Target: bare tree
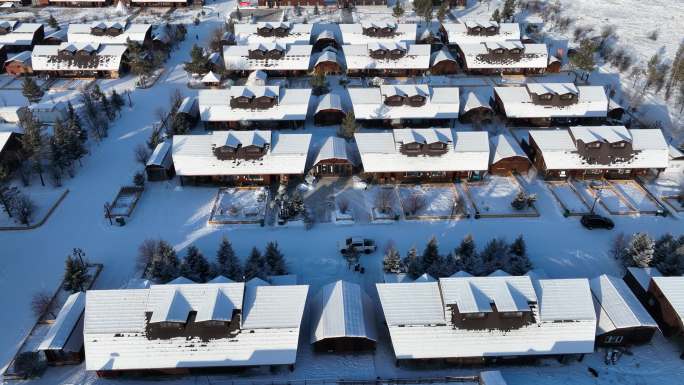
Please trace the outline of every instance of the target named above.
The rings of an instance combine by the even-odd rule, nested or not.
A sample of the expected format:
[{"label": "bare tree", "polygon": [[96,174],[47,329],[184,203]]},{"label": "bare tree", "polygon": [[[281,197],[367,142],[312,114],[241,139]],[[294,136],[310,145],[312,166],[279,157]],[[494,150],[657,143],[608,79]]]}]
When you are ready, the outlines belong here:
[{"label": "bare tree", "polygon": [[29,226],[32,220],[35,213],[36,207],[35,203],[25,194],[19,194],[13,202],[13,208],[14,214],[21,224]]},{"label": "bare tree", "polygon": [[403,204],[405,212],[410,215],[414,215],[425,207],[426,203],[425,197],[423,193],[417,192],[413,192],[404,200]]},{"label": "bare tree", "polygon": [[338,210],[339,208],[340,213],[345,214],[346,214],[349,209],[349,202],[347,199],[343,198],[337,200]]},{"label": "bare tree", "polygon": [[137,262],[140,268],[143,268],[152,262],[157,252],[159,241],[154,239],[146,239],[141,244],[138,249],[138,255]]},{"label": "bare tree", "polygon": [[158,107],[155,111],[155,117],[159,120],[160,124],[160,126],[165,132],[168,131],[168,124],[169,112],[168,112],[162,107]]},{"label": "bare tree", "polygon": [[31,305],[31,309],[35,317],[38,319],[42,318],[44,315],[49,314],[53,318],[55,318],[54,310],[52,306],[52,297],[49,292],[44,290],[37,292],[32,296]]},{"label": "bare tree", "polygon": [[183,96],[178,88],[171,92],[170,96],[171,114],[175,115],[183,100]]},{"label": "bare tree", "polygon": [[146,166],[147,162],[150,157],[151,153],[149,149],[144,144],[140,144],[135,147],[134,152],[135,161],[143,165],[143,167]]},{"label": "bare tree", "polygon": [[622,231],[615,236],[611,242],[610,253],[614,259],[621,261],[623,260],[629,243],[629,238]]},{"label": "bare tree", "polygon": [[376,195],[375,199],[376,207],[381,213],[387,213],[391,212],[394,192],[392,188],[380,188]]}]

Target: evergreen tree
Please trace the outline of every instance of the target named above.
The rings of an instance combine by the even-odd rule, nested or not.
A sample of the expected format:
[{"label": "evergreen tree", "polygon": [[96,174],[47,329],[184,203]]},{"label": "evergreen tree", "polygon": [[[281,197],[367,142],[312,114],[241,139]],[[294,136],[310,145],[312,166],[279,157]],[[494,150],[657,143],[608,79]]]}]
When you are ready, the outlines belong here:
[{"label": "evergreen tree", "polygon": [[24,77],[22,84],[22,95],[27,98],[30,103],[36,103],[40,101],[44,94],[44,91],[40,88],[36,82],[33,77]]},{"label": "evergreen tree", "polygon": [[327,92],[327,81],[325,75],[322,71],[315,71],[312,75],[310,81],[311,87],[312,85],[314,95],[319,96]]},{"label": "evergreen tree", "polygon": [[54,124],[53,130],[54,134],[49,140],[49,145],[50,149],[49,153],[50,159],[50,167],[61,176],[64,170],[70,166],[71,160],[67,150],[65,141],[67,134],[67,130],[60,119],[57,119]]},{"label": "evergreen tree", "polygon": [[123,99],[120,94],[117,93],[116,89],[114,89],[111,94],[110,99],[110,104],[114,110],[116,112],[120,111],[125,104],[124,100]]},{"label": "evergreen tree", "polygon": [[266,247],[264,255],[270,274],[275,275],[282,275],[287,274],[287,270],[283,254],[279,250],[277,242],[269,242]]},{"label": "evergreen tree", "polygon": [[458,254],[454,251],[445,258],[444,263],[444,276],[450,276],[459,271],[466,271],[464,263],[462,256]]},{"label": "evergreen tree", "polygon": [[217,275],[222,275],[234,281],[243,281],[243,276],[242,269],[239,261],[235,254],[231,244],[226,237],[223,237],[220,244],[216,257],[217,262],[216,271]]},{"label": "evergreen tree", "polygon": [[527,255],[526,250],[526,245],[522,235],[519,235],[510,246],[510,252],[515,255],[520,256],[525,256]]},{"label": "evergreen tree", "polygon": [[89,278],[87,271],[87,264],[85,258],[85,253],[80,249],[74,249],[72,254],[68,255],[65,264],[65,270],[63,280],[63,289],[74,293],[76,292],[85,290],[85,284]]},{"label": "evergreen tree", "polygon": [[139,77],[139,81],[141,86],[145,87],[147,82],[147,78],[151,75],[155,67],[155,60],[152,60],[152,54],[139,43],[128,40],[127,43],[127,51],[129,62],[130,72]]},{"label": "evergreen tree", "polygon": [[522,275],[532,269],[532,264],[528,257],[526,250],[526,246],[522,235],[519,235],[509,247],[510,254],[507,265],[504,270],[513,275]]},{"label": "evergreen tree", "polygon": [[313,10],[313,14],[315,15],[319,15],[320,12],[319,11],[318,5],[316,3]]},{"label": "evergreen tree", "polygon": [[31,169],[39,174],[40,179],[43,186],[45,185],[42,173],[43,173],[43,162],[45,154],[45,140],[42,129],[41,123],[36,119],[34,117],[31,111],[29,110],[20,118],[20,126],[24,129],[24,134],[21,138],[21,144],[23,153],[30,162]]},{"label": "evergreen tree", "polygon": [[196,246],[192,245],[187,248],[186,255],[180,269],[180,274],[185,277],[197,282],[202,283],[207,281],[210,275],[210,265]]},{"label": "evergreen tree", "polygon": [[103,96],[101,100],[101,104],[102,108],[104,111],[107,118],[111,121],[113,121],[115,117],[115,111],[111,105],[109,99],[105,96]]},{"label": "evergreen tree", "polygon": [[422,275],[425,272],[421,260],[417,254],[417,251],[415,247],[412,247],[408,252],[405,258],[404,262],[404,266],[406,266],[407,274],[413,279],[415,279]]},{"label": "evergreen tree", "polygon": [[20,193],[18,189],[10,184],[11,179],[9,172],[5,166],[0,165],[0,204],[3,208],[7,215],[11,218],[13,213],[12,207],[14,201]]},{"label": "evergreen tree", "polygon": [[342,121],[338,135],[346,139],[351,139],[353,138],[358,126],[354,115],[353,111],[349,111],[345,116]]},{"label": "evergreen tree", "polygon": [[383,262],[383,269],[385,273],[400,273],[402,270],[402,266],[401,257],[398,251],[392,245],[387,251],[384,257]]},{"label": "evergreen tree", "polygon": [[448,10],[449,10],[449,4],[447,1],[443,1],[439,8],[438,9],[437,14],[437,18],[440,23],[443,23],[446,18]]},{"label": "evergreen tree", "polygon": [[245,263],[244,272],[246,281],[256,277],[266,280],[269,274],[269,273],[265,259],[257,248],[253,247],[251,252]]},{"label": "evergreen tree", "polygon": [[175,250],[166,241],[160,240],[156,245],[156,249],[152,258],[151,277],[154,278],[163,283],[173,280],[179,276],[179,262]]},{"label": "evergreen tree", "polygon": [[204,50],[199,46],[195,44],[192,48],[190,52],[190,61],[185,63],[184,68],[186,72],[193,74],[203,75],[207,73],[209,70],[210,65],[208,57],[204,52]]},{"label": "evergreen tree", "polygon": [[597,49],[597,44],[589,39],[583,39],[580,43],[580,47],[576,50],[575,54],[570,57],[570,63],[574,68],[579,69],[585,73],[590,74],[596,67],[596,63],[594,58],[594,54]]},{"label": "evergreen tree", "polygon": [[48,20],[48,26],[54,29],[59,30],[60,28],[59,24],[52,14],[50,14]]},{"label": "evergreen tree", "polygon": [[499,8],[495,9],[491,16],[491,20],[496,22],[499,23],[501,22],[501,15],[499,9],[497,9]]},{"label": "evergreen tree", "polygon": [[502,18],[506,21],[512,21],[515,11],[515,0],[505,0],[502,12]]},{"label": "evergreen tree", "polygon": [[433,236],[427,244],[423,252],[422,257],[423,270],[426,271],[435,263],[440,261],[440,257],[439,253],[438,244],[436,239],[437,238]]},{"label": "evergreen tree", "polygon": [[654,257],[655,247],[655,243],[649,235],[645,233],[637,233],[632,236],[625,252],[624,259],[625,257],[624,263],[626,267],[632,266],[641,267],[647,267],[651,265]]},{"label": "evergreen tree", "polygon": [[508,245],[505,240],[498,238],[494,238],[488,242],[480,255],[483,265],[483,270],[477,275],[487,275],[498,269],[503,269],[507,266],[508,260]]},{"label": "evergreen tree", "polygon": [[665,234],[658,239],[655,243],[655,247],[652,265],[656,266],[665,276],[682,275],[684,268],[684,234],[678,238],[674,238],[671,234]]},{"label": "evergreen tree", "polygon": [[473,236],[469,234],[464,237],[459,245],[454,252],[455,258],[458,257],[459,262],[462,267],[461,269],[473,275],[479,274],[483,269],[480,257],[476,252],[476,248]]},{"label": "evergreen tree", "polygon": [[397,0],[395,3],[395,5],[392,12],[394,17],[397,18],[398,18],[404,15],[405,11],[401,4],[401,1]]}]

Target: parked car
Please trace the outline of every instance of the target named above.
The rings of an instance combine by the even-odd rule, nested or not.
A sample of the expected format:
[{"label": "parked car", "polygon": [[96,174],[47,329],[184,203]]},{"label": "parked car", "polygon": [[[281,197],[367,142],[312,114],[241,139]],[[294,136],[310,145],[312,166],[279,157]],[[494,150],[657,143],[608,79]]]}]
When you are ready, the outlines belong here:
[{"label": "parked car", "polygon": [[609,229],[614,229],[614,222],[609,218],[596,214],[588,214],[582,216],[580,221],[583,226],[588,229],[600,228]]},{"label": "parked car", "polygon": [[339,249],[341,254],[345,255],[353,250],[358,253],[370,254],[377,250],[377,246],[374,240],[361,237],[350,237],[339,243],[338,244]]}]

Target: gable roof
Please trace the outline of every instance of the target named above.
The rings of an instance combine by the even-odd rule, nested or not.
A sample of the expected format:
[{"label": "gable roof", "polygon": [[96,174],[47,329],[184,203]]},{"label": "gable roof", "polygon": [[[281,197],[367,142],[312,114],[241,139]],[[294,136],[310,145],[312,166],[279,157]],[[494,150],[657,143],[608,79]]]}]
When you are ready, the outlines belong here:
[{"label": "gable roof", "polygon": [[245,295],[242,328],[247,329],[297,328],[300,327],[306,301],[308,289],[308,285],[295,285],[269,286],[249,286],[245,288]]},{"label": "gable roof", "polygon": [[446,324],[445,314],[440,295],[439,286],[438,282],[427,282],[425,283],[380,283],[376,284],[379,298],[386,322],[389,326],[408,325]]},{"label": "gable roof", "polygon": [[657,277],[652,278],[653,283],[659,288],[665,298],[673,308],[676,314],[680,318],[680,323],[684,323],[684,276],[679,276]]},{"label": "gable roof", "polygon": [[[401,24],[382,22],[372,22],[364,24],[360,23],[350,24],[339,24],[343,44],[364,44],[374,42],[396,42],[415,43],[417,35],[417,24]],[[388,26],[395,27],[395,33],[391,36],[384,37],[378,36],[369,36],[363,34],[363,27],[371,27],[371,24],[379,29]]]},{"label": "gable roof", "polygon": [[[519,41],[497,41],[474,44],[461,44],[459,45],[463,58],[468,69],[503,69],[512,68],[516,69],[525,68],[530,68],[534,69],[545,68],[548,66],[548,54],[546,44],[524,44]],[[500,48],[510,49],[515,48],[523,49],[523,54],[514,57],[510,56],[497,57],[497,55],[490,55],[490,50]]]},{"label": "gable roof", "polygon": [[[423,69],[427,70],[430,66],[431,52],[431,45],[427,44],[410,44],[391,42],[386,43],[358,44],[348,44],[342,45],[342,49],[346,64],[347,70],[365,70],[388,69]],[[394,59],[377,59],[370,56],[370,51],[375,49],[383,48],[389,50],[396,49],[400,49],[406,52],[404,56]]]},{"label": "gable roof", "polygon": [[644,308],[622,279],[604,274],[595,278],[590,281],[591,290],[598,305],[598,324],[597,335],[608,333],[617,329],[640,327],[644,327],[657,328],[657,324]]},{"label": "gable roof", "polygon": [[[234,86],[229,89],[203,89],[198,91],[198,101],[200,116],[203,121],[293,121],[306,119],[308,109],[311,96],[311,89],[294,89],[275,86],[263,86],[252,85],[248,86]],[[267,109],[258,109],[236,108],[231,107],[230,98],[241,95],[252,96],[274,96],[278,99],[275,105]]]},{"label": "gable roof", "polygon": [[312,330],[310,339],[312,344],[329,338],[359,337],[377,341],[374,319],[374,308],[371,300],[358,284],[345,281],[339,281],[324,285],[312,301]]},{"label": "gable roof", "polygon": [[487,277],[475,277],[441,278],[439,281],[445,305],[456,305],[460,313],[487,313],[493,311],[492,304],[501,312],[507,312],[530,311],[529,303],[537,303],[537,297],[531,279],[527,276],[491,275]]},{"label": "gable roof", "polygon": [[529,160],[527,156],[515,139],[511,136],[507,134],[499,134],[490,138],[491,148],[491,163],[493,164],[502,160],[517,157],[521,157]]},{"label": "gable roof", "polygon": [[[255,23],[238,23],[234,25],[235,37],[235,41],[237,45],[245,45],[275,42],[282,44],[297,44],[304,45],[309,44],[313,24],[294,23],[284,22],[259,22]],[[257,30],[266,27],[275,28],[286,27],[289,31],[286,36],[262,36],[257,33]]]},{"label": "gable roof", "polygon": [[[349,94],[356,119],[454,119],[458,117],[459,111],[459,89],[455,87],[432,87],[425,85],[390,85],[377,88],[348,88]],[[405,105],[397,106],[389,106],[384,103],[384,96],[397,94],[398,93],[408,96],[421,95],[426,97],[426,103],[418,108]]]},{"label": "gable roof", "polygon": [[[575,86],[571,83],[533,83],[526,86],[494,87],[494,92],[503,105],[504,111],[508,118],[540,118],[563,117],[607,117],[608,99],[603,86]],[[543,91],[555,90],[559,92],[577,90],[578,96],[577,102],[564,106],[553,106],[533,103],[530,90]]]},{"label": "gable roof", "polygon": [[[223,56],[226,70],[242,70],[246,71],[261,70],[267,71],[296,70],[305,71],[309,69],[312,47],[311,45],[290,44],[286,45],[275,43],[260,43],[260,44],[228,46],[224,46],[223,51]],[[249,59],[249,50],[260,49],[270,50],[276,48],[281,49],[285,52],[283,57],[279,59]]]},{"label": "gable roof", "polygon": [[348,149],[348,145],[345,139],[333,136],[328,136],[322,146],[317,155],[313,164],[315,165],[321,162],[321,161],[333,159],[345,160],[355,165],[356,161],[354,157],[350,156]]},{"label": "gable roof", "polygon": [[638,268],[640,267],[628,267],[627,269],[630,274],[634,277],[637,282],[646,293],[649,289],[650,283],[652,277],[661,277],[662,273],[658,269],[654,267]]},{"label": "gable roof", "polygon": [[589,286],[588,279],[539,279],[540,294],[539,297],[541,310],[540,315],[542,321],[596,321],[596,315]]},{"label": "gable roof", "polygon": [[[91,43],[114,44],[125,44],[128,40],[140,43],[144,42],[152,28],[152,24],[131,24],[115,22],[101,22],[70,24],[67,29],[67,40],[71,43]],[[122,33],[115,36],[111,36],[106,34],[102,35],[95,35],[91,33],[93,27],[99,27],[104,29],[113,27],[122,29]]]},{"label": "gable roof", "polygon": [[[70,295],[67,299],[57,315],[56,319],[40,344],[37,350],[60,350],[64,349],[72,333],[79,341],[79,345],[82,345],[82,330],[75,330],[85,309],[85,304],[86,296],[84,292],[79,292]],[[76,347],[80,351],[80,346]]]},{"label": "gable roof", "polygon": [[443,23],[442,25],[447,35],[446,37],[449,44],[455,44],[459,45],[464,44],[470,44],[491,41],[519,40],[521,36],[519,24],[517,23],[498,23],[499,29],[499,33],[492,35],[469,35],[467,27],[471,24],[475,23],[484,27],[491,25],[491,21],[483,20],[466,20],[465,22],[459,23]]}]

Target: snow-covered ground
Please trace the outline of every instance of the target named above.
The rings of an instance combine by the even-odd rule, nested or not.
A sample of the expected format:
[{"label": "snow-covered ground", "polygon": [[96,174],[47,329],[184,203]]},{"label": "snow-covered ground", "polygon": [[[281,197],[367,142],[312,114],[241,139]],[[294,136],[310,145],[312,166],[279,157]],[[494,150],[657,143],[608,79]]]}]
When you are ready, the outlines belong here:
[{"label": "snow-covered ground", "polygon": [[[443,254],[450,252],[466,234],[472,234],[480,247],[492,237],[512,238],[524,234],[532,262],[553,277],[593,277],[600,273],[621,274],[621,268],[607,253],[615,231],[584,231],[576,218],[565,218],[542,181],[533,178],[527,181],[525,189],[538,195],[537,206],[542,216],[534,218],[445,221],[398,221],[380,226],[358,219],[352,227],[321,223],[309,230],[303,227],[214,226],[207,224],[216,195],[216,188],[179,186],[177,181],[148,183],[132,219],[124,227],[110,226],[103,216],[102,206],[121,185],[128,184],[139,167],[133,158],[133,149],[146,140],[156,119],[154,112],[158,107],[167,107],[169,94],[179,88],[184,96],[197,93],[184,87],[189,79],[181,67],[193,43],[206,43],[211,31],[222,23],[223,17],[235,6],[232,1],[208,2],[206,15],[198,26],[190,24],[186,41],[173,53],[160,80],[151,89],[134,89],[135,78],[128,77],[98,82],[105,92],[131,90],[132,107],[125,107],[122,117],[114,122],[106,139],[90,145],[91,152],[77,169],[75,178],[64,180],[64,187],[71,191],[57,210],[43,226],[31,231],[0,232],[0,308],[6,309],[0,313],[0,367],[8,362],[35,320],[30,309],[30,297],[40,289],[53,290],[61,279],[64,257],[75,247],[83,248],[91,261],[104,263],[104,268],[95,286],[100,289],[118,288],[139,274],[136,265],[137,248],[144,239],[159,238],[167,240],[182,254],[187,246],[194,244],[209,258],[215,254],[222,236],[228,236],[238,254],[244,258],[253,246],[276,240],[287,258],[289,270],[299,276],[299,282],[311,285],[311,292],[336,279],[345,279],[360,284],[375,298],[374,284],[382,279],[382,252],[360,257],[366,274],[351,272],[337,250],[336,242],[344,237],[358,235],[374,239],[382,249],[391,242],[404,254],[412,245],[421,249],[431,236],[436,236]],[[532,382],[548,384],[681,384],[680,352],[673,343],[658,335],[651,344],[633,349],[634,356],[625,355],[617,365],[604,365],[602,351],[588,356],[582,363],[561,364],[547,359],[539,366],[501,367],[510,385],[528,385]],[[308,319],[305,318],[296,369],[290,372],[178,377],[165,380],[167,384],[227,384],[231,381],[307,379],[318,378],[407,378],[477,374],[479,368],[425,367],[396,367],[387,332],[378,319],[380,339],[375,354],[353,355],[315,354],[308,343]],[[641,216],[613,216],[617,230],[627,233],[644,231],[656,236],[669,231],[682,232],[682,213],[671,217]],[[149,379],[104,380],[84,371],[82,366],[52,368],[34,384],[126,384],[149,383]],[[682,3],[667,1],[666,6],[639,13],[639,34],[649,31],[646,25],[664,25],[659,16],[675,15]],[[682,168],[649,182],[649,188],[672,192],[682,180]],[[365,206],[373,207],[372,193],[360,186],[341,191]],[[457,15],[490,15],[497,1],[476,3]],[[84,15],[106,17],[100,9],[69,9],[60,16],[75,22]],[[75,90],[69,88],[50,91],[45,100],[74,100]],[[503,185],[500,192],[499,205],[509,210],[514,188]],[[25,104],[20,90],[2,90],[0,99]],[[191,20],[197,9],[173,13],[172,20]],[[613,6],[627,14],[634,0],[626,0]],[[674,39],[683,33],[663,33],[659,39]],[[596,369],[600,377],[594,378],[587,370],[588,366]],[[595,5],[589,0],[581,0],[576,7]],[[322,131],[307,124],[306,129],[317,135]]]},{"label": "snow-covered ground", "polygon": [[517,210],[510,204],[522,189],[516,181],[514,177],[507,177],[490,175],[486,177],[483,182],[472,182],[468,184],[469,197],[481,214],[490,215],[534,214],[536,212],[531,208],[526,208],[522,210]]},{"label": "snow-covered ground", "polygon": [[661,207],[655,202],[651,198],[635,181],[616,181],[611,183],[616,190],[634,207],[639,211],[650,212],[661,210]]},{"label": "snow-covered ground", "polygon": [[590,208],[577,192],[573,189],[571,184],[563,182],[558,182],[556,183],[547,183],[547,185],[552,191],[560,202],[561,202],[563,207],[569,211],[568,214],[573,215],[578,215],[588,213]]},{"label": "snow-covered ground", "polygon": [[[453,184],[447,184],[445,185],[436,185],[398,186],[398,192],[402,206],[407,217],[433,219],[446,219],[458,214],[454,211],[459,198],[457,190]],[[408,213],[417,208],[416,213]]]},{"label": "snow-covered ground", "polygon": [[266,207],[268,200],[268,189],[263,188],[231,188],[219,190],[211,221],[222,223],[239,223],[250,222],[257,223],[265,218]]}]

